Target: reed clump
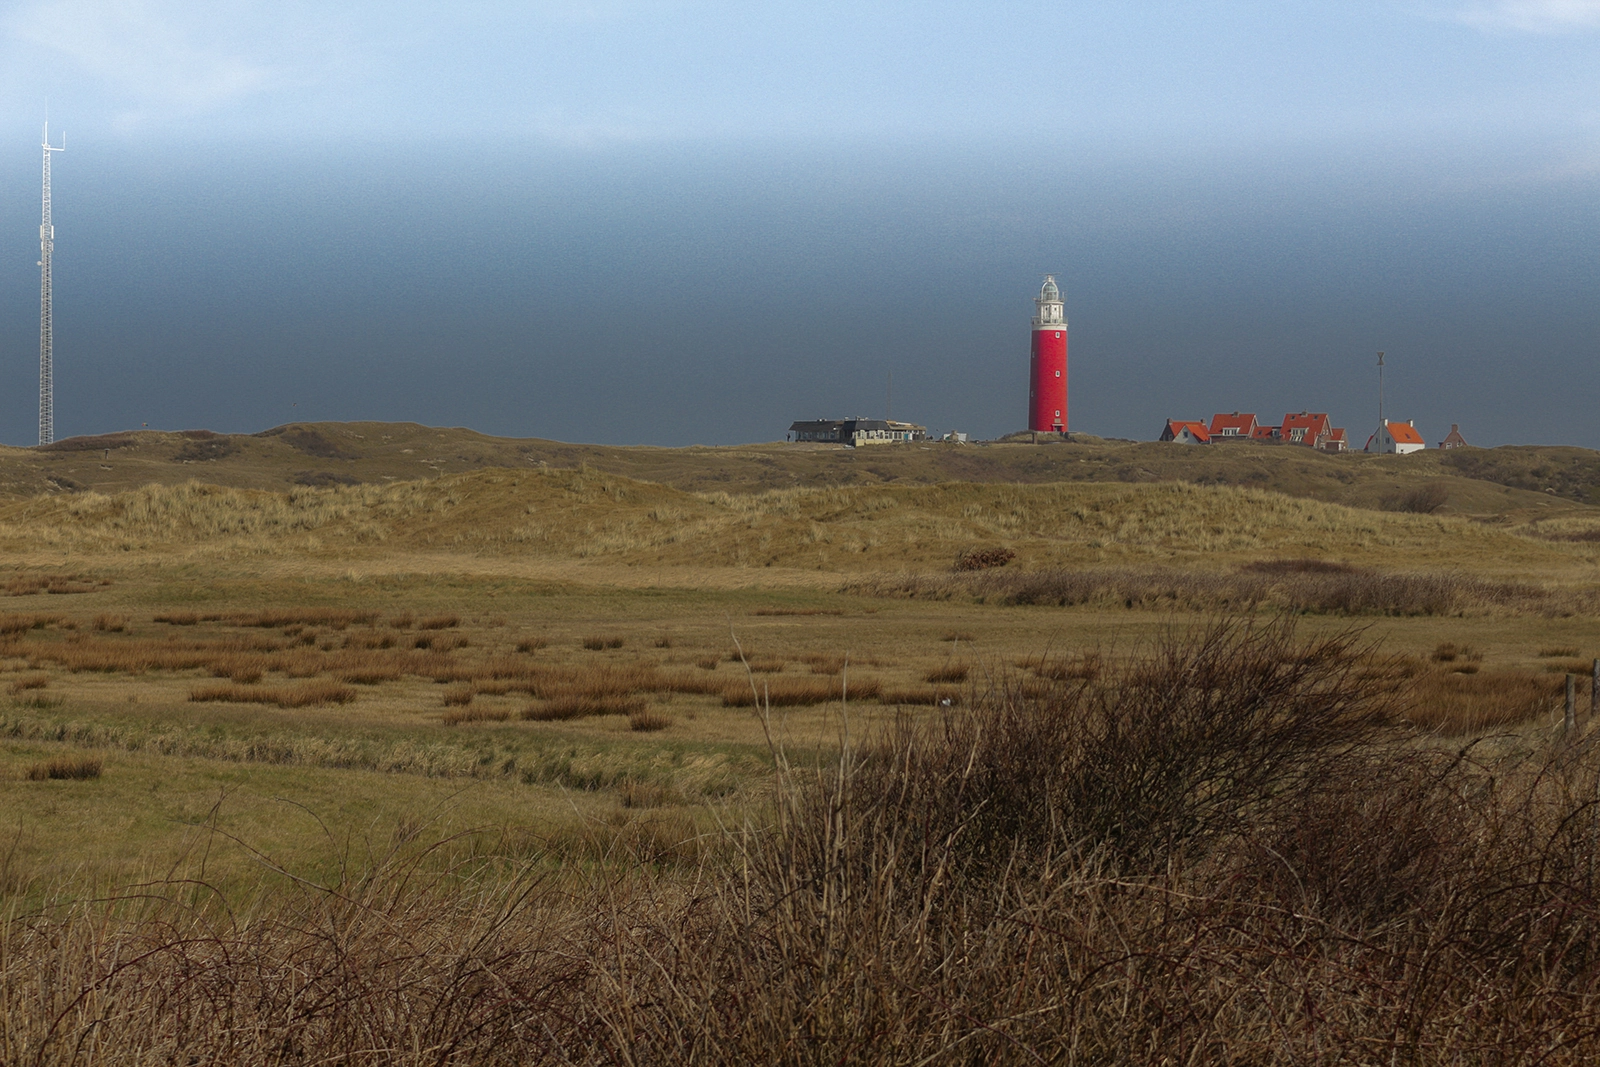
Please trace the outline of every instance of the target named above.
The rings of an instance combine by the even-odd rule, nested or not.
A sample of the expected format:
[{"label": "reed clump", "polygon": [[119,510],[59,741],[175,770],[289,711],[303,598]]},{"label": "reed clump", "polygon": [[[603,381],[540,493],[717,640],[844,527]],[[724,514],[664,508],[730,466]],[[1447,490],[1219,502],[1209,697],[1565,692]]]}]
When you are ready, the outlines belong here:
[{"label": "reed clump", "polygon": [[44,689],[49,685],[50,679],[48,675],[39,674],[18,678],[9,683],[8,690],[12,695],[20,694],[28,691]]},{"label": "reed clump", "polygon": [[1481,671],[1474,662],[1402,667],[1402,672],[1408,676],[1402,713],[1408,722],[1422,729],[1457,738],[1489,731],[1506,729],[1553,714],[1559,707],[1565,683],[1544,673],[1514,670]]},{"label": "reed clump", "polygon": [[549,698],[522,711],[522,719],[530,721],[561,721],[587,717],[617,715],[629,717],[646,712],[646,702],[638,697],[615,695],[576,695]]},{"label": "reed clump", "polygon": [[25,772],[26,779],[30,781],[61,780],[83,780],[99,778],[103,771],[103,760],[97,757],[59,757],[54,759],[33,764]]},{"label": "reed clump", "polygon": [[296,708],[350,703],[357,699],[357,691],[347,686],[331,680],[319,680],[296,685],[266,687],[240,684],[199,686],[190,691],[188,699],[192,702],[209,702],[269,704],[284,708]]},{"label": "reed clump", "polygon": [[654,709],[646,708],[629,713],[629,729],[634,732],[657,732],[672,726],[673,720],[669,715]]},{"label": "reed clump", "polygon": [[441,722],[445,725],[450,726],[475,722],[504,722],[512,717],[509,709],[470,705],[452,707],[442,715]]},{"label": "reed clump", "polygon": [[93,593],[111,585],[111,580],[102,578],[97,579],[79,574],[47,574],[43,575],[20,575],[6,580],[3,587],[4,595],[23,596],[43,594],[65,595]]},{"label": "reed clump", "polygon": [[722,696],[722,705],[728,707],[792,707],[824,704],[841,700],[876,700],[882,692],[882,682],[873,678],[850,678],[847,687],[831,678],[811,676],[777,676],[753,681],[745,681],[728,686]]}]

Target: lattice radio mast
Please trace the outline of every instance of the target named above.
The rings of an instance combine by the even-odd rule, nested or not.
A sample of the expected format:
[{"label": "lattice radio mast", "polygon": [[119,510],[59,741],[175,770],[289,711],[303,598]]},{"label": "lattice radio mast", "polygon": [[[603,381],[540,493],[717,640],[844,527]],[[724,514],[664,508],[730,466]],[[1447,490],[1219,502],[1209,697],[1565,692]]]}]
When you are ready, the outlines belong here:
[{"label": "lattice radio mast", "polygon": [[61,147],[54,147],[49,143],[47,119],[44,126],[43,145],[41,247],[40,267],[41,271],[40,372],[39,445],[51,444],[54,439],[53,406],[53,303],[52,280],[53,232],[51,201],[51,153],[65,150],[64,134]]}]

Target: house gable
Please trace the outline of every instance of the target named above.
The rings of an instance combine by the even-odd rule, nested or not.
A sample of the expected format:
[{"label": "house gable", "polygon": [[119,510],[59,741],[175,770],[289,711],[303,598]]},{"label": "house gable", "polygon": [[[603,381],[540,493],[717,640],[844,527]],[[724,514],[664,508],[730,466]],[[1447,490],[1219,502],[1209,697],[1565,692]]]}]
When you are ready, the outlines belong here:
[{"label": "house gable", "polygon": [[1209,435],[1214,438],[1234,440],[1248,440],[1252,438],[1257,427],[1255,414],[1251,413],[1241,413],[1236,411],[1229,414],[1214,414],[1209,429]]}]

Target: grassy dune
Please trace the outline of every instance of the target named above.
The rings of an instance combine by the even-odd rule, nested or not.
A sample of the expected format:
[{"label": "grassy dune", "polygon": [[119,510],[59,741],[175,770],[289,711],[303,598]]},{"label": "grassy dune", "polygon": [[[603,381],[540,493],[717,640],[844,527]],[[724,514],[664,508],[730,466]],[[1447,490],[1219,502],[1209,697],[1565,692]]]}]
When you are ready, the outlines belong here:
[{"label": "grassy dune", "polygon": [[775,489],[887,484],[1105,482],[1184,482],[1243,486],[1384,511],[1422,505],[1457,514],[1558,513],[1573,503],[1600,504],[1600,455],[1585,449],[1541,445],[1423,452],[1408,456],[1326,455],[1292,446],[1227,446],[1192,448],[1086,438],[1069,443],[990,443],[962,446],[935,444],[857,450],[828,446],[770,444],[682,448],[619,447],[491,437],[466,430],[387,423],[290,424],[257,434],[139,431],[65,440],[43,449],[0,447],[0,495],[32,496],[42,492],[115,491],[152,483],[177,484],[192,479],[240,488],[277,489],[410,481],[492,467],[515,469],[591,469],[690,491],[747,493]]},{"label": "grassy dune", "polygon": [[[202,485],[150,486],[110,495],[91,492],[36,498],[0,507],[0,545],[16,560],[70,552],[115,560],[119,553],[283,556],[360,561],[412,552],[538,560],[592,560],[633,566],[776,567],[845,572],[890,568],[945,568],[974,544],[998,544],[1014,550],[1020,569],[1121,561],[1206,567],[1290,555],[1397,566],[1450,566],[1544,576],[1583,573],[1600,554],[1600,544],[1584,536],[1600,527],[1600,510],[1570,512],[1557,522],[1493,526],[1452,516],[1383,513],[1242,488],[1171,483],[1148,485],[1094,484],[893,486],[698,494],[591,471],[516,472],[488,470],[418,482],[275,492]],[[1572,533],[1570,541],[1549,538],[1555,531]]]}]

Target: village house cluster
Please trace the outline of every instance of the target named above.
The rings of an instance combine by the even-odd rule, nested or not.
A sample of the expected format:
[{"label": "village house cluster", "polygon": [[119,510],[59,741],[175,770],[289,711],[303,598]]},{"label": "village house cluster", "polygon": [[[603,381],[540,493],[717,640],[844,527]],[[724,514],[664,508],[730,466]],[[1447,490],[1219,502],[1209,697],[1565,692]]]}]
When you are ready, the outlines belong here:
[{"label": "village house cluster", "polygon": [[[1163,442],[1200,445],[1245,442],[1300,445],[1331,453],[1345,452],[1350,448],[1346,429],[1332,426],[1327,414],[1304,411],[1286,414],[1280,425],[1261,423],[1253,413],[1234,412],[1214,415],[1209,424],[1200,421],[1168,420],[1159,438]],[[1363,451],[1404,455],[1425,448],[1425,442],[1412,421],[1384,421],[1368,439]],[[1443,449],[1466,446],[1457,424],[1452,424],[1451,432],[1438,446]]]}]

